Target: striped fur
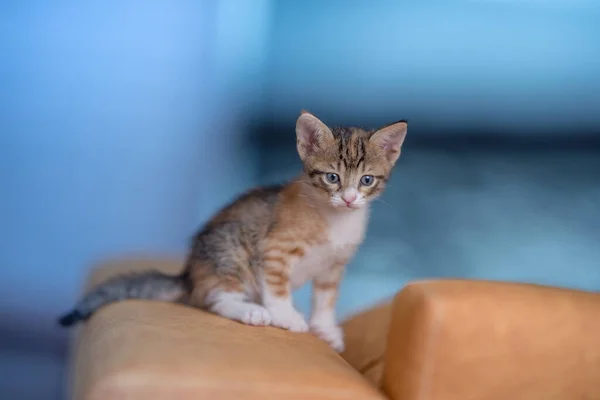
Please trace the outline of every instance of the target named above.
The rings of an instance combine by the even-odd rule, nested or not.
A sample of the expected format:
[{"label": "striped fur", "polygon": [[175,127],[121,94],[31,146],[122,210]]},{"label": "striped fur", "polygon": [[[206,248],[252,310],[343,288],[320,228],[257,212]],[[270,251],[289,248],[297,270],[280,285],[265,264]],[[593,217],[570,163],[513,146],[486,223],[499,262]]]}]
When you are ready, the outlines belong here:
[{"label": "striped fur", "polygon": [[[177,301],[207,310],[230,319],[253,325],[271,325],[297,332],[310,330],[340,352],[343,348],[343,336],[336,322],[334,311],[338,288],[346,265],[364,238],[368,217],[368,204],[382,193],[398,156],[406,133],[406,122],[399,122],[375,131],[367,131],[357,128],[329,128],[310,113],[302,112],[296,126],[298,152],[304,165],[304,171],[287,184],[253,189],[237,198],[213,217],[195,236],[182,275],[171,277],[154,272],[114,278],[97,287],[84,297],[71,312],[60,318],[61,325],[69,326],[87,318],[104,305],[130,298]],[[309,281],[313,282],[313,309],[309,324],[294,308],[291,297],[292,290]]]}]

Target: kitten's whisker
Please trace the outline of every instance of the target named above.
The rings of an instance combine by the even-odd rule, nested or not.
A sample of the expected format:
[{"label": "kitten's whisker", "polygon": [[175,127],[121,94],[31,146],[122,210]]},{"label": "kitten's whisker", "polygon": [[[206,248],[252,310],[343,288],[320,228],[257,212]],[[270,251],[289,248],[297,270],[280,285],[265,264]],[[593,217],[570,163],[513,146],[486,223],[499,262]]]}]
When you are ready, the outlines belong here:
[{"label": "kitten's whisker", "polygon": [[393,208],[393,206],[382,199],[378,198],[376,199],[375,200],[380,202],[391,208]]}]

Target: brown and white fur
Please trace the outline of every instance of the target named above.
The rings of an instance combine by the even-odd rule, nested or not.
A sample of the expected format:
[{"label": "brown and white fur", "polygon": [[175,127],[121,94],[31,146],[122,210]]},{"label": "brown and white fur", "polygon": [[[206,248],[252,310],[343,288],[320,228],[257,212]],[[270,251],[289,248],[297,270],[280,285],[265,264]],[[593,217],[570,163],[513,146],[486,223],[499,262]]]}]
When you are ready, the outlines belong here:
[{"label": "brown and white fur", "polygon": [[[180,302],[204,309],[227,318],[251,325],[270,325],[297,332],[311,331],[338,351],[344,349],[343,334],[336,321],[335,307],[338,290],[346,265],[363,240],[367,226],[370,202],[381,194],[400,153],[407,129],[406,122],[398,122],[372,132],[356,128],[330,128],[310,113],[302,112],[296,123],[297,150],[305,169],[298,177],[285,185],[259,188],[249,191],[222,209],[196,234],[183,274],[171,277],[154,271],[136,275],[113,278],[88,293],[72,311],[61,318],[60,324],[67,326],[88,318],[99,308],[112,302],[133,298]],[[309,281],[313,284],[312,314],[308,324],[292,303],[292,291]]]}]

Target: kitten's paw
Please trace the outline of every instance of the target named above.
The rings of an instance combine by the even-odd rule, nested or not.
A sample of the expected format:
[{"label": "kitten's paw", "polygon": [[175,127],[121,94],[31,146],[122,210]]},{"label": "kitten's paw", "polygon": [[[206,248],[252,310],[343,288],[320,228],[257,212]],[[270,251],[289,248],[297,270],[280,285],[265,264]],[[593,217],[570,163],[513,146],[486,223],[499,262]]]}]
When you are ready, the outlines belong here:
[{"label": "kitten's paw", "polygon": [[269,309],[272,317],[271,325],[281,328],[289,330],[295,332],[308,332],[309,328],[302,314],[298,313],[294,308],[279,308]]},{"label": "kitten's paw", "polygon": [[345,349],[344,343],[344,339],[343,330],[333,322],[329,323],[317,322],[311,322],[310,329],[312,333],[329,344],[336,352],[341,353]]},{"label": "kitten's paw", "polygon": [[242,317],[241,322],[248,325],[262,326],[266,326],[271,324],[272,319],[271,315],[267,309],[258,305],[251,305],[244,313]]}]

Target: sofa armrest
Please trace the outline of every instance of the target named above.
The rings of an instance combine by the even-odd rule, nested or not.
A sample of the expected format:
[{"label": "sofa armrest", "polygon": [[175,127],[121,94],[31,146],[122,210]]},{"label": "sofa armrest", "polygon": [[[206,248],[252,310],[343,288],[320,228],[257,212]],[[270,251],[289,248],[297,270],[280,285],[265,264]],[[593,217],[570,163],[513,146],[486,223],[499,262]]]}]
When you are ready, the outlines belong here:
[{"label": "sofa armrest", "polygon": [[600,294],[532,285],[459,280],[422,282],[410,284],[394,298],[383,375],[383,389],[392,399],[501,400],[600,398]]},{"label": "sofa armrest", "polygon": [[[291,333],[277,328],[248,326],[189,307],[166,303],[130,300],[108,306],[96,313],[78,332],[72,368],[72,398],[79,400],[160,399],[269,399],[273,398],[312,399],[381,399],[382,395],[323,342],[310,334]],[[109,271],[104,267],[93,275],[92,282],[110,276],[117,272],[139,269],[134,262],[115,263]],[[167,271],[177,267],[162,267],[155,262],[151,265]]]}]

